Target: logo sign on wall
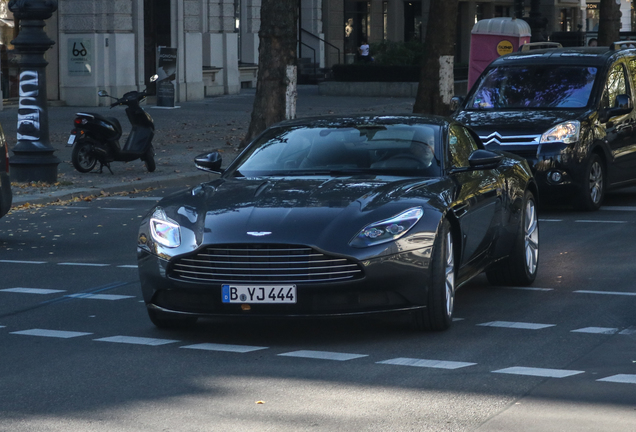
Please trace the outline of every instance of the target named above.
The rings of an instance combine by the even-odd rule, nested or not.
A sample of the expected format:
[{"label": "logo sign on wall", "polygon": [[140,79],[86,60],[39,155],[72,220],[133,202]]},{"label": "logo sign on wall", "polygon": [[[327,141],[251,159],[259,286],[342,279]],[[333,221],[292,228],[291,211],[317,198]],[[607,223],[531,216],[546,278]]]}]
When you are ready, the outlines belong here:
[{"label": "logo sign on wall", "polygon": [[78,38],[68,38],[68,72],[70,76],[90,76],[92,73],[92,43],[90,39]]},{"label": "logo sign on wall", "polygon": [[168,47],[159,47],[158,56],[158,66],[157,73],[158,77],[157,82],[157,106],[164,107],[175,107],[175,92],[173,82],[176,78],[177,60],[177,49]]},{"label": "logo sign on wall", "polygon": [[498,43],[497,48],[497,53],[501,56],[507,54],[512,53],[514,49],[513,45],[510,41],[506,40],[503,40]]}]

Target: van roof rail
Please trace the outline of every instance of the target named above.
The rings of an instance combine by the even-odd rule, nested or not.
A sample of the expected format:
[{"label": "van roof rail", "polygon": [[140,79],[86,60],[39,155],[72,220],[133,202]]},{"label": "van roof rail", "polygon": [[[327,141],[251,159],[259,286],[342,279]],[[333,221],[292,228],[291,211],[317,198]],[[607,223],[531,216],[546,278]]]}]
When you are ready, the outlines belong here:
[{"label": "van roof rail", "polygon": [[527,43],[520,46],[519,51],[521,52],[539,49],[561,48],[562,46],[560,43],[556,42],[530,42],[532,43]]}]

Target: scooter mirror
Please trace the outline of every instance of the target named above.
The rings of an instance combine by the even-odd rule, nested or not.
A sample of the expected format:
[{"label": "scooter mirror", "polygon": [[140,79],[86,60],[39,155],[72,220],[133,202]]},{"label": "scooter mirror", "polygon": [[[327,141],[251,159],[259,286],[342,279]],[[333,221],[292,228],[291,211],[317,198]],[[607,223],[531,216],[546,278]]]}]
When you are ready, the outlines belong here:
[{"label": "scooter mirror", "polygon": [[158,77],[158,75],[156,74],[150,77],[150,82],[154,82],[157,81]]},{"label": "scooter mirror", "polygon": [[98,96],[101,97],[107,97],[109,96],[107,92],[103,90],[101,90],[98,92]]}]

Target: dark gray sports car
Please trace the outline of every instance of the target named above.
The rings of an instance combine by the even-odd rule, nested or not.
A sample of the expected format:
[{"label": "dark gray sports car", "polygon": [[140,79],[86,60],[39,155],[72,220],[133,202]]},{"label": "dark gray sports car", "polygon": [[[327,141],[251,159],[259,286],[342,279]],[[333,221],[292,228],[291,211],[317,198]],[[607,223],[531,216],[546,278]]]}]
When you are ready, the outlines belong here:
[{"label": "dark gray sports car", "polygon": [[476,134],[456,121],[432,116],[382,116],[374,117],[326,117],[283,122],[264,131],[223,171],[218,152],[196,157],[196,167],[221,175],[218,179],[163,199],[143,220],[138,235],[138,263],[143,295],[151,321],[159,327],[181,326],[209,316],[321,316],[403,311],[412,313],[417,328],[443,330],[451,326],[456,288],[484,271],[494,284],[527,285],[534,281],[538,267],[539,235],[536,207],[537,189],[526,161],[510,154],[485,150]]}]

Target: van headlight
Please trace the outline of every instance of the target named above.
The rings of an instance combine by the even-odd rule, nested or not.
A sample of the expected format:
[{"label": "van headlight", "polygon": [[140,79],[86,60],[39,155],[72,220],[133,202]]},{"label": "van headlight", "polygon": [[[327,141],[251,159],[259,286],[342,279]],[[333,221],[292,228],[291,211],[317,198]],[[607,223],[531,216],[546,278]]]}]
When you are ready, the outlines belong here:
[{"label": "van headlight", "polygon": [[541,136],[540,142],[541,144],[550,143],[562,143],[569,144],[579,140],[580,128],[580,121],[569,121],[556,125]]},{"label": "van headlight", "polygon": [[371,246],[399,239],[409,231],[420,219],[424,213],[422,208],[416,207],[405,211],[391,218],[380,221],[370,224],[365,227],[350,241],[350,246],[359,248]]},{"label": "van headlight", "polygon": [[150,221],[151,234],[153,239],[158,243],[169,248],[175,248],[179,246],[181,241],[180,228],[179,224],[167,217],[165,212],[161,207],[157,207],[152,214]]}]

